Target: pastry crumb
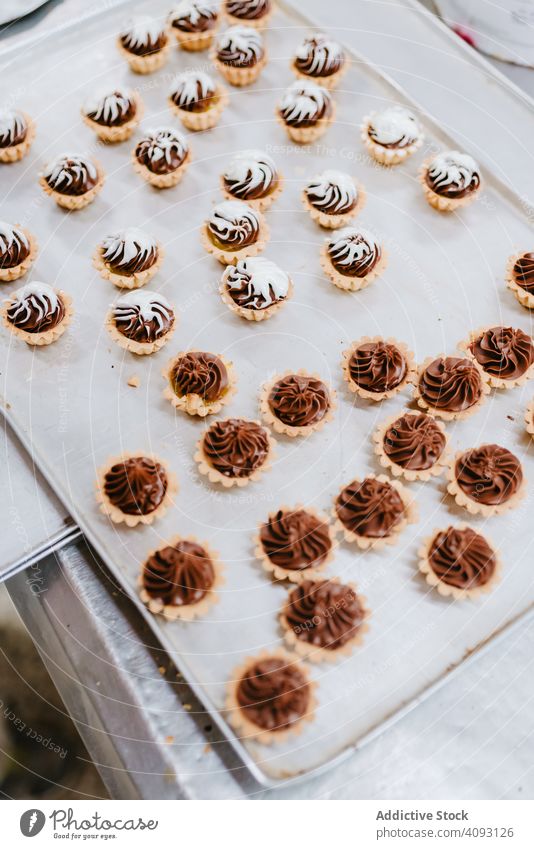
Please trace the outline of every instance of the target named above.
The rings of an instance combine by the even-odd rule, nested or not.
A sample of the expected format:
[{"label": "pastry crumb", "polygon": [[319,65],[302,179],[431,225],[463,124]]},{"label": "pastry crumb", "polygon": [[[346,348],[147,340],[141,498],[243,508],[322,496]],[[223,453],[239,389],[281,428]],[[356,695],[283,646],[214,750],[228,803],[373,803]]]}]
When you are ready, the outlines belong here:
[{"label": "pastry crumb", "polygon": [[139,387],[140,383],[140,379],[138,375],[132,375],[127,381],[127,385],[131,387],[135,388]]}]

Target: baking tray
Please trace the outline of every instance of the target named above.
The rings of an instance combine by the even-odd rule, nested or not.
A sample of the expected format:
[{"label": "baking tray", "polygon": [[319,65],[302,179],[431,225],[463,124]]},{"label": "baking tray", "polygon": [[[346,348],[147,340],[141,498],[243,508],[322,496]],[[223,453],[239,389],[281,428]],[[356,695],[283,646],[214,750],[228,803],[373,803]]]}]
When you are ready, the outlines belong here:
[{"label": "baking tray", "polygon": [[[232,102],[217,130],[191,139],[195,162],[178,188],[159,194],[137,180],[127,159],[131,142],[114,149],[95,149],[109,176],[97,202],[79,214],[67,216],[40,194],[35,175],[49,156],[68,147],[95,151],[93,139],[79,119],[79,105],[105,79],[137,85],[147,105],[144,127],[171,121],[165,101],[172,73],[208,60],[177,52],[164,70],[144,80],[129,75],[112,43],[126,13],[122,4],[85,22],[82,34],[68,27],[28,50],[13,50],[2,77],[3,100],[16,91],[19,102],[38,119],[39,135],[29,158],[1,173],[6,186],[2,214],[35,231],[42,249],[33,275],[62,286],[73,295],[78,319],[67,335],[52,348],[32,352],[3,333],[1,341],[7,364],[3,388],[5,414],[76,521],[150,623],[151,627],[257,779],[265,784],[325,767],[372,735],[422,697],[451,669],[532,608],[534,593],[529,566],[528,500],[507,517],[473,522],[499,543],[506,558],[503,582],[483,604],[454,604],[436,597],[416,577],[417,542],[438,525],[465,518],[448,500],[442,505],[443,482],[412,486],[420,507],[420,520],[389,552],[360,554],[342,544],[329,573],[357,582],[373,610],[372,629],[362,650],[335,666],[311,668],[318,685],[318,715],[299,737],[271,748],[237,740],[219,713],[227,679],[245,655],[279,644],[276,615],[287,590],[268,581],[253,558],[252,533],[271,508],[301,500],[327,510],[341,484],[360,472],[377,471],[369,436],[376,424],[409,402],[407,394],[379,406],[356,404],[344,392],[339,365],[342,348],[360,335],[396,335],[416,351],[418,361],[453,347],[469,330],[487,322],[507,322],[530,330],[530,319],[504,288],[503,271],[508,253],[531,242],[532,232],[519,199],[485,169],[487,189],[480,201],[457,217],[441,217],[426,206],[416,176],[422,155],[392,172],[370,165],[359,146],[358,124],[362,116],[383,103],[408,102],[397,88],[358,56],[339,93],[337,123],[313,149],[291,147],[273,117],[274,105],[290,79],[288,60],[306,25],[289,10],[279,11],[267,36],[271,60],[259,82],[250,90],[232,92]],[[202,425],[177,415],[162,397],[161,369],[173,352],[193,344],[226,354],[236,362],[240,388],[228,412],[256,417],[258,387],[274,370],[303,367],[318,371],[340,391],[335,422],[305,442],[279,441],[277,464],[260,482],[237,493],[212,490],[197,475],[192,452]],[[232,151],[252,146],[268,149],[288,180],[286,191],[268,215],[272,235],[267,254],[289,270],[296,283],[295,297],[272,321],[252,327],[232,316],[220,302],[216,291],[220,268],[200,247],[197,229],[217,194],[218,174]],[[104,231],[129,224],[147,227],[164,242],[167,254],[161,274],[153,282],[180,310],[180,325],[171,346],[144,362],[120,351],[109,342],[102,321],[115,292],[90,267],[91,252]],[[383,278],[361,293],[345,296],[324,279],[317,260],[322,236],[300,208],[299,194],[303,181],[321,167],[339,167],[353,172],[367,188],[368,202],[360,220],[384,237],[392,260]],[[221,601],[207,619],[187,625],[156,621],[137,601],[134,580],[146,552],[177,532],[197,534],[219,549],[228,577]],[[129,449],[150,449],[165,458],[181,480],[175,508],[152,528],[129,531],[108,526],[92,500],[96,469],[110,456]],[[494,439],[519,454],[531,479],[533,464],[521,422],[529,389],[494,395],[474,418],[450,427],[453,448]],[[453,143],[424,115],[429,151]],[[134,372],[141,377],[140,389],[130,389],[125,382]],[[152,3],[150,11],[167,11],[164,4]]]}]

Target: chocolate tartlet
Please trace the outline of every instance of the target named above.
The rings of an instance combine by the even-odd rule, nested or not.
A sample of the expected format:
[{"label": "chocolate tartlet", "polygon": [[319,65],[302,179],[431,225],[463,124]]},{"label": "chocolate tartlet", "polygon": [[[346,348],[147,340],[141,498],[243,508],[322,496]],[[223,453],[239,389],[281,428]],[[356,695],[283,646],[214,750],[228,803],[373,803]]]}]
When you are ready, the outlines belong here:
[{"label": "chocolate tartlet", "polygon": [[304,188],[302,196],[303,204],[310,214],[313,220],[326,229],[336,229],[346,226],[356,214],[360,212],[365,204],[366,197],[364,191],[354,180],[350,175],[334,170],[327,170],[313,178]]},{"label": "chocolate tartlet", "polygon": [[191,159],[191,154],[187,139],[182,134],[171,127],[161,127],[147,132],[146,136],[138,143],[133,153],[133,162],[134,168],[148,183],[157,188],[168,188],[178,184],[189,166]]},{"label": "chocolate tartlet", "polygon": [[307,579],[291,590],[279,617],[287,644],[300,655],[314,661],[335,660],[338,656],[349,654],[355,646],[361,643],[368,626],[366,622],[368,615],[363,598],[357,594],[355,587],[350,584],[342,584],[336,579],[314,581]]},{"label": "chocolate tartlet", "polygon": [[347,542],[356,542],[360,548],[365,549],[372,547],[377,548],[394,543],[405,526],[416,521],[415,506],[406,489],[396,481],[389,481],[383,474],[377,477],[370,475],[362,480],[356,479],[342,489],[335,502],[334,515],[336,521],[335,530],[342,532]]},{"label": "chocolate tartlet", "polygon": [[33,236],[23,228],[18,225],[13,225],[4,221],[0,221],[0,281],[9,282],[20,278],[29,270],[35,259],[37,251],[37,244]]},{"label": "chocolate tartlet", "polygon": [[137,92],[116,89],[92,98],[83,105],[82,112],[82,117],[84,121],[97,135],[101,140],[107,143],[117,143],[130,138],[142,115],[142,102]]},{"label": "chocolate tartlet", "polygon": [[180,0],[169,15],[169,23],[178,43],[184,50],[196,52],[208,48],[211,44],[219,22],[218,4],[210,0]]},{"label": "chocolate tartlet", "polygon": [[23,111],[6,108],[0,108],[0,163],[10,163],[19,161],[28,153],[35,136],[35,127],[31,118]]},{"label": "chocolate tartlet", "polygon": [[483,402],[489,390],[489,383],[481,368],[469,358],[440,356],[436,358],[428,358],[423,364],[418,377],[414,395],[419,405],[429,410],[435,415],[447,420],[464,418],[474,413]]},{"label": "chocolate tartlet", "polygon": [[297,50],[292,63],[292,69],[299,78],[316,82],[328,89],[334,88],[348,68],[348,63],[344,51],[339,43],[322,33],[305,38]]},{"label": "chocolate tartlet", "polygon": [[66,154],[60,155],[47,166],[40,178],[40,183],[45,192],[51,196],[59,206],[72,210],[82,209],[93,201],[104,185],[104,174],[100,164],[93,159],[82,154]]},{"label": "chocolate tartlet", "polygon": [[461,599],[469,596],[474,597],[489,590],[498,577],[500,565],[497,553],[484,537],[469,526],[461,525],[456,527],[452,526],[435,532],[433,536],[424,543],[419,552],[420,560],[419,567],[429,585],[435,587],[441,595]]},{"label": "chocolate tartlet", "polygon": [[115,523],[123,522],[129,527],[134,527],[138,524],[150,524],[166,511],[168,504],[177,488],[174,479],[162,462],[152,455],[134,454],[124,454],[109,463],[101,472],[97,485],[97,498],[101,511]]},{"label": "chocolate tartlet", "polygon": [[231,398],[235,391],[235,374],[232,364],[219,355],[194,350],[180,353],[172,360],[164,373],[167,383],[164,395],[177,409],[182,409],[190,415],[204,416],[218,412]]},{"label": "chocolate tartlet", "polygon": [[272,158],[262,151],[254,150],[244,150],[237,153],[226,168],[221,177],[221,185],[223,193],[227,198],[243,201],[259,209],[265,211],[279,195],[283,188],[283,179],[278,171]]},{"label": "chocolate tartlet", "polygon": [[471,156],[457,151],[449,151],[439,154],[424,164],[420,177],[425,192],[425,196],[429,204],[440,211],[452,211],[472,201],[480,191],[481,179],[479,166]]},{"label": "chocolate tartlet", "polygon": [[167,544],[150,553],[145,561],[140,578],[140,597],[152,613],[159,614],[170,620],[180,619],[189,621],[205,613],[218,598],[216,590],[222,582],[221,568],[216,557],[209,550],[205,543],[200,543],[193,537],[176,537]]},{"label": "chocolate tartlet", "polygon": [[181,73],[175,79],[169,97],[169,101],[172,111],[179,116],[185,127],[193,131],[201,131],[215,127],[228,101],[228,96],[225,89],[208,74],[202,71],[191,70]]},{"label": "chocolate tartlet", "polygon": [[249,658],[241,667],[234,671],[229,685],[226,705],[230,722],[243,737],[257,737],[261,743],[265,744],[284,739],[290,734],[297,733],[300,729],[303,721],[310,721],[313,716],[314,706],[313,685],[308,679],[306,667],[284,652],[278,651],[270,653],[265,653],[256,658]]},{"label": "chocolate tartlet", "polygon": [[257,210],[241,201],[234,201],[226,200],[214,206],[207,220],[202,227],[201,234],[202,243],[206,250],[213,255],[223,264],[228,265],[237,262],[243,257],[254,257],[264,249],[269,233],[267,226],[262,214]]},{"label": "chocolate tartlet", "polygon": [[273,262],[262,257],[256,257],[239,260],[235,265],[228,265],[222,276],[219,290],[223,301],[233,311],[247,320],[262,321],[273,315],[292,294],[293,286],[290,277]]},{"label": "chocolate tartlet", "polygon": [[198,444],[195,459],[198,463],[200,473],[206,475],[211,482],[222,484],[226,489],[235,485],[242,487],[252,480],[257,480],[260,475],[268,466],[274,447],[274,442],[266,428],[258,422],[235,418],[216,421],[207,429]]},{"label": "chocolate tartlet", "polygon": [[256,540],[255,553],[267,571],[273,573],[276,578],[282,580],[286,579],[298,583],[306,578],[318,575],[333,557],[333,540],[327,516],[318,513],[312,509],[299,507],[293,508],[283,507],[269,516],[267,521],[261,526]]},{"label": "chocolate tartlet", "polygon": [[382,465],[390,470],[395,476],[403,476],[407,481],[428,480],[433,475],[440,475],[446,467],[446,456],[447,438],[443,425],[428,415],[421,413],[406,413],[389,419],[378,428],[373,437],[376,451]]},{"label": "chocolate tartlet", "polygon": [[354,343],[343,354],[342,369],[350,390],[364,398],[375,401],[391,397],[413,380],[415,373],[413,355],[404,344],[392,339],[383,339],[379,337],[365,337]]},{"label": "chocolate tartlet", "polygon": [[219,71],[231,85],[239,87],[251,84],[258,78],[267,61],[265,45],[261,34],[251,26],[243,26],[239,25],[231,27],[217,37],[213,58],[213,62]]},{"label": "chocolate tartlet", "polygon": [[154,275],[159,268],[163,257],[163,249],[152,236],[136,228],[131,227],[104,237],[93,257],[93,264],[103,278],[109,280],[120,288],[134,289],[145,285]]},{"label": "chocolate tartlet", "polygon": [[366,286],[374,279],[382,273],[386,264],[386,253],[376,238],[370,231],[353,225],[338,230],[331,236],[327,238],[321,250],[321,265],[325,273],[338,288],[349,291],[357,291]]},{"label": "chocolate tartlet", "polygon": [[120,34],[118,41],[119,50],[124,55],[133,71],[140,74],[146,74],[151,73],[161,68],[166,61],[170,51],[170,43],[168,31],[165,25],[157,20],[147,16],[139,16],[131,21]]},{"label": "chocolate tartlet", "polygon": [[266,26],[272,14],[273,10],[272,0],[224,0],[224,11],[230,24],[234,25],[245,24],[256,29],[262,29]]},{"label": "chocolate tartlet", "polygon": [[469,340],[461,346],[480,366],[487,376],[491,387],[506,388],[521,385],[534,375],[534,342],[531,336],[520,329],[510,327],[494,326],[476,331],[471,334]]},{"label": "chocolate tartlet", "polygon": [[304,80],[298,80],[287,89],[277,109],[277,118],[285,128],[290,139],[299,144],[308,144],[318,139],[328,128],[334,118],[335,108],[330,92],[325,88],[312,82]]},{"label": "chocolate tartlet", "polygon": [[132,290],[118,299],[108,315],[106,325],[113,339],[123,348],[133,353],[141,355],[149,355],[163,347],[169,340],[174,332],[176,320],[173,308],[163,295],[145,290]]},{"label": "chocolate tartlet", "polygon": [[534,252],[525,252],[509,258],[507,270],[507,285],[513,291],[516,298],[522,305],[530,309],[534,309]]},{"label": "chocolate tartlet", "polygon": [[44,346],[52,343],[58,339],[65,331],[72,318],[73,312],[71,299],[65,292],[53,289],[50,284],[34,281],[24,285],[10,296],[2,309],[2,318],[5,325],[9,330],[28,344],[35,346]]},{"label": "chocolate tartlet", "polygon": [[522,465],[517,457],[507,449],[496,444],[487,444],[458,453],[449,470],[449,480],[448,491],[454,496],[457,503],[473,514],[480,513],[485,516],[501,513],[515,506],[525,493],[525,488]]},{"label": "chocolate tartlet", "polygon": [[264,419],[275,431],[292,437],[306,435],[323,427],[325,423],[331,419],[335,405],[335,393],[316,375],[300,370],[296,372],[289,371],[282,375],[276,377],[267,383],[260,397],[260,408]]},{"label": "chocolate tartlet", "polygon": [[366,148],[375,160],[385,165],[393,165],[404,161],[422,146],[424,135],[415,117],[409,110],[396,105],[370,115],[364,118],[361,129],[361,136]]}]

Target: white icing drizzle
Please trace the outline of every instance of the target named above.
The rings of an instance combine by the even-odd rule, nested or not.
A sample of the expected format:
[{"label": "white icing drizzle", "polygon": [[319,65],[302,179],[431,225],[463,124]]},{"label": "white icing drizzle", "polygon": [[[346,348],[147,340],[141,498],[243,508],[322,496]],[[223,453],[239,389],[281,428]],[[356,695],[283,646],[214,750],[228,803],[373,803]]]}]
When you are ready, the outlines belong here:
[{"label": "white icing drizzle", "polygon": [[265,13],[268,9],[270,4],[270,0],[226,0],[226,8],[227,12],[235,17],[240,17],[245,19],[249,18],[253,18],[261,12]]},{"label": "white icing drizzle", "polygon": [[160,127],[160,128],[148,130],[145,139],[141,140],[148,142],[148,148],[142,152],[148,156],[151,161],[155,163],[164,158],[170,165],[173,158],[173,151],[177,153],[182,162],[185,158],[188,152],[189,148],[187,140],[183,135],[171,127]]},{"label": "white icing drizzle", "polygon": [[87,175],[93,180],[97,180],[98,174],[97,169],[93,162],[87,157],[82,154],[65,153],[58,156],[47,166],[44,172],[45,179],[51,188],[54,188],[65,180],[70,184],[80,179],[84,180]]},{"label": "white icing drizzle", "polygon": [[428,166],[428,173],[433,189],[437,192],[452,185],[462,189],[470,186],[473,181],[479,181],[480,175],[478,164],[470,155],[452,150],[437,155]]},{"label": "white icing drizzle", "polygon": [[223,274],[222,285],[230,289],[239,290],[246,293],[247,307],[258,309],[263,309],[288,296],[289,286],[289,276],[275,263],[263,257],[254,257],[241,260],[234,266],[228,266]]},{"label": "white icing drizzle", "polygon": [[352,178],[346,173],[328,169],[310,181],[306,188],[306,194],[313,194],[313,205],[319,209],[326,208],[331,213],[346,211],[355,205],[358,195],[356,186]]},{"label": "white icing drizzle", "polygon": [[324,75],[341,66],[345,59],[343,50],[340,44],[323,33],[319,33],[305,39],[296,51],[296,58],[302,62],[306,63],[306,73],[313,75],[320,76]]},{"label": "white icing drizzle", "polygon": [[141,290],[137,289],[129,292],[119,298],[112,308],[115,322],[128,325],[135,325],[140,321],[145,324],[155,321],[156,325],[156,337],[164,330],[167,323],[173,323],[174,313],[170,304],[162,294],[151,292],[145,289]]},{"label": "white icing drizzle", "polygon": [[134,101],[133,94],[117,90],[111,92],[107,92],[93,97],[86,102],[84,106],[84,111],[85,115],[90,115],[93,120],[98,121],[102,121],[108,125],[126,115],[131,105]]},{"label": "white icing drizzle", "polygon": [[280,109],[285,120],[290,123],[298,123],[311,120],[324,110],[331,102],[330,93],[324,88],[308,81],[298,80],[291,85],[286,91],[281,102]]},{"label": "white icing drizzle", "polygon": [[331,257],[338,265],[349,266],[353,264],[371,259],[377,258],[381,254],[379,243],[373,234],[366,229],[353,227],[347,227],[338,231],[327,240],[328,248]]},{"label": "white icing drizzle", "polygon": [[156,43],[165,33],[165,25],[160,21],[147,16],[140,16],[132,19],[121,33],[125,46],[134,49],[145,48],[152,44]]},{"label": "white icing drizzle", "polygon": [[19,111],[8,109],[0,109],[0,140],[3,144],[7,144],[11,139],[15,138],[27,130],[27,122],[25,116]]},{"label": "white icing drizzle", "polygon": [[169,16],[171,21],[183,19],[187,19],[192,26],[196,26],[202,18],[216,18],[218,11],[218,3],[214,2],[206,2],[206,0],[181,0],[173,9]]},{"label": "white icing drizzle", "polygon": [[259,61],[264,56],[264,45],[262,36],[258,31],[251,27],[237,25],[229,28],[218,36],[217,43],[217,54],[223,61],[238,64],[248,64]]},{"label": "white icing drizzle", "polygon": [[106,262],[119,266],[126,266],[136,259],[142,264],[152,255],[157,252],[157,242],[152,236],[134,227],[130,227],[111,235],[105,236],[101,243],[102,257]]},{"label": "white icing drizzle", "polygon": [[9,316],[11,321],[16,324],[25,323],[35,316],[37,310],[37,319],[35,323],[40,324],[47,316],[56,312],[59,308],[59,297],[52,287],[47,283],[35,281],[26,284],[19,289],[11,296],[9,308]]},{"label": "white icing drizzle", "polygon": [[208,226],[223,242],[238,243],[244,240],[250,232],[258,231],[260,223],[257,212],[243,201],[226,200],[218,204],[212,209],[208,222]]},{"label": "white icing drizzle", "polygon": [[261,151],[252,149],[238,152],[231,161],[223,174],[223,178],[229,182],[237,184],[233,189],[235,193],[255,191],[260,187],[266,192],[277,177],[277,171],[275,163],[268,155]]},{"label": "white icing drizzle", "polygon": [[25,234],[21,228],[3,221],[0,221],[0,255],[7,253],[13,245],[23,246],[29,250],[29,242]]},{"label": "white icing drizzle", "polygon": [[215,94],[216,89],[216,85],[212,77],[203,71],[192,70],[181,73],[175,78],[171,93],[172,100],[179,105],[190,105]]},{"label": "white icing drizzle", "polygon": [[421,131],[414,115],[408,110],[399,106],[392,106],[370,116],[368,127],[369,136],[379,145],[393,145],[401,147],[405,147],[418,141],[421,135]]}]

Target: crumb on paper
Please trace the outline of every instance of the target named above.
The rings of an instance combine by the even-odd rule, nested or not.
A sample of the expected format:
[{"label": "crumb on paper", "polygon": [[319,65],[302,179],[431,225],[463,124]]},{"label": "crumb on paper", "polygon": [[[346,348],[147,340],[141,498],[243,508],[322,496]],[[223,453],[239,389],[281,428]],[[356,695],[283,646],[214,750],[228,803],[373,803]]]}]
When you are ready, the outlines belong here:
[{"label": "crumb on paper", "polygon": [[139,387],[140,383],[140,379],[138,375],[132,375],[132,376],[128,378],[127,383],[128,386],[135,388]]},{"label": "crumb on paper", "polygon": [[161,675],[165,675],[166,673],[166,667],[164,666],[160,666],[159,665],[158,670]]},{"label": "crumb on paper", "polygon": [[210,743],[206,743],[204,747],[203,752],[204,754],[208,754],[211,750],[211,748],[212,748]]},{"label": "crumb on paper", "polygon": [[189,711],[192,709],[192,705],[188,703],[184,703],[186,704],[183,704],[183,709],[187,711]]},{"label": "crumb on paper", "polygon": [[175,737],[174,739],[174,735],[167,735],[165,738],[165,743],[169,745],[173,744]]}]

